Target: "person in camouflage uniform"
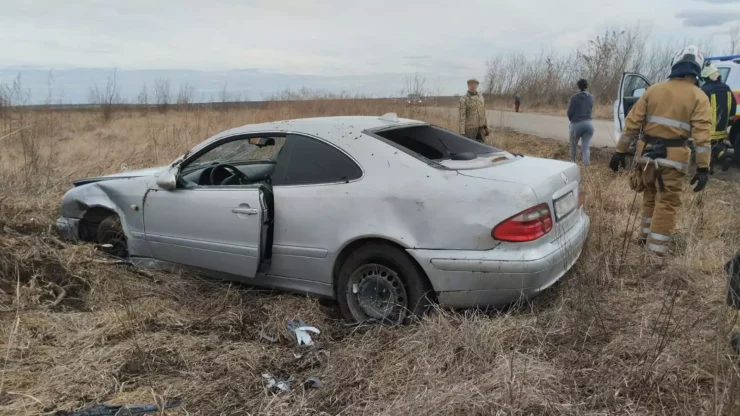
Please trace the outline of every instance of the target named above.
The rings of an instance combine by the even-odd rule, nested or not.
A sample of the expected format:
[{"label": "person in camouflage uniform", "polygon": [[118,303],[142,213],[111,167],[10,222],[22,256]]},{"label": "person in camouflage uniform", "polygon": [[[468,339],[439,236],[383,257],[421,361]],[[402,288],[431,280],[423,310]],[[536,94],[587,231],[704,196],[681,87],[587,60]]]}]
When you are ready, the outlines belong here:
[{"label": "person in camouflage uniform", "polygon": [[489,130],[487,120],[484,98],[477,91],[479,83],[478,80],[473,78],[467,81],[468,91],[460,100],[459,111],[459,129],[460,133],[469,138],[477,141],[484,142],[485,137],[489,135]]}]

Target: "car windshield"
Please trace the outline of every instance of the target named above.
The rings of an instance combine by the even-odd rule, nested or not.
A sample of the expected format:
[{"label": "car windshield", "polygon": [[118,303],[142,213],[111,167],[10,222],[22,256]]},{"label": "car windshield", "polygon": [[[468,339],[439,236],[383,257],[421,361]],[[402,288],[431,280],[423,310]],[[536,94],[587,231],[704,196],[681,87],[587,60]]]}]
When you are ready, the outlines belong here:
[{"label": "car windshield", "polygon": [[277,156],[285,141],[285,137],[263,138],[252,138],[234,140],[213,148],[191,162],[186,169],[191,170],[206,165],[224,164],[237,165],[249,163],[274,162],[277,160]]},{"label": "car windshield", "polygon": [[408,153],[430,161],[437,162],[445,160],[471,160],[483,155],[487,155],[501,152],[501,150],[483,143],[475,141],[436,126],[424,125],[416,125],[408,127],[397,128],[375,132],[376,136]]}]

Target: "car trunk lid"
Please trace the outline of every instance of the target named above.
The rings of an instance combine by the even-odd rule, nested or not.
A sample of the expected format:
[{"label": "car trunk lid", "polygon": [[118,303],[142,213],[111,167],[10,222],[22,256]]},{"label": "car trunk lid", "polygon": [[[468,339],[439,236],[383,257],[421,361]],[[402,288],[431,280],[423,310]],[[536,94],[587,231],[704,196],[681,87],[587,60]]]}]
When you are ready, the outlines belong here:
[{"label": "car trunk lid", "polygon": [[495,181],[521,184],[531,187],[540,203],[547,203],[553,216],[555,223],[549,238],[555,239],[570,229],[577,221],[577,215],[572,215],[579,210],[580,192],[579,186],[581,180],[580,171],[577,165],[573,163],[556,160],[527,157],[518,157],[512,158],[495,156],[486,163],[480,158],[469,161],[456,161],[456,169],[459,174],[482,179],[489,179]]}]

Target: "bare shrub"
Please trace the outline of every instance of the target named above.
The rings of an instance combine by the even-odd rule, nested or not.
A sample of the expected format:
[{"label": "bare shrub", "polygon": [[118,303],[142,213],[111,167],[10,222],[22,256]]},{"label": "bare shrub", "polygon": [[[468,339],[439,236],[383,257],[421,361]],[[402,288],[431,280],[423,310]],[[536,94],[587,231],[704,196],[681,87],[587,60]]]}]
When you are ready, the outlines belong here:
[{"label": "bare shrub", "polygon": [[176,104],[179,106],[185,106],[192,103],[194,98],[195,90],[193,86],[187,83],[180,84],[176,100]]},{"label": "bare shrub", "polygon": [[89,102],[97,106],[105,123],[109,122],[118,106],[123,103],[117,85],[117,69],[113,69],[112,73],[107,78],[103,86],[99,86],[97,83],[91,86],[89,92]]},{"label": "bare shrub", "polygon": [[161,79],[156,80],[154,85],[155,103],[159,111],[164,113],[168,111],[171,103],[171,93],[169,80],[159,78]]}]

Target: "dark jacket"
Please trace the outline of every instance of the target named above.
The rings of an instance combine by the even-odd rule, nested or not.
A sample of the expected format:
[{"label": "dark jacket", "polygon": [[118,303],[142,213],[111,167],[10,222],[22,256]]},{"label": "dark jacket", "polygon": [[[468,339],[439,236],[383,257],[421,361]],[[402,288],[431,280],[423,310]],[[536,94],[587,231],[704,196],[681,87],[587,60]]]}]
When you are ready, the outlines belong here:
[{"label": "dark jacket", "polygon": [[727,128],[731,125],[736,113],[737,105],[735,98],[730,87],[719,79],[715,81],[707,81],[701,88],[704,93],[708,96],[710,102],[712,115],[712,129],[711,136],[712,140],[719,140],[727,138]]},{"label": "dark jacket", "polygon": [[572,96],[569,103],[567,112],[568,118],[571,123],[575,123],[592,119],[592,110],[594,98],[591,94],[586,91],[580,91],[580,92]]}]

